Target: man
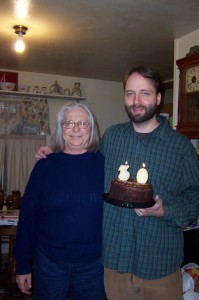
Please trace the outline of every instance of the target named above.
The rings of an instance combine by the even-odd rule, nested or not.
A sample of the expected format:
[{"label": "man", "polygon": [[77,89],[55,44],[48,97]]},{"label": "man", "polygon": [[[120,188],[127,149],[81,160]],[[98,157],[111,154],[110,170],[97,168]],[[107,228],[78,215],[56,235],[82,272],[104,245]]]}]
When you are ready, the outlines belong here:
[{"label": "man", "polygon": [[[157,107],[161,104],[163,92],[163,85],[160,75],[150,68],[146,67],[138,67],[129,71],[124,78],[124,88],[125,94],[124,103],[130,122],[114,125],[106,130],[101,143],[101,150],[105,156],[105,193],[109,192],[111,180],[118,176],[118,167],[128,160],[131,177],[135,177],[143,162],[146,164],[150,182],[153,186],[155,203],[154,207],[143,209],[132,209],[115,206],[105,202],[104,206],[103,237],[103,258],[105,269],[105,287],[108,300],[182,300],[182,284],[180,267],[183,260],[183,226],[189,223],[199,215],[199,165],[195,149],[187,138],[170,127],[166,119],[156,114]],[[45,157],[45,152],[49,152],[48,148],[44,147],[37,153],[36,157]]]},{"label": "man", "polygon": [[131,177],[135,177],[138,170],[144,161],[149,175],[149,181],[153,185],[155,206],[144,209],[132,209],[115,206],[108,203],[104,203],[103,244],[103,257],[105,269],[105,286],[108,300],[182,300],[182,285],[180,267],[183,260],[183,227],[199,215],[199,165],[195,149],[186,137],[172,129],[165,118],[156,115],[157,108],[160,104],[163,93],[163,85],[159,74],[147,67],[139,67],[129,71],[124,80],[124,90],[125,94],[124,103],[130,122],[123,124],[114,125],[105,131],[100,149],[105,156],[105,192],[109,192],[111,180],[118,176],[118,167],[126,161],[129,161]]}]

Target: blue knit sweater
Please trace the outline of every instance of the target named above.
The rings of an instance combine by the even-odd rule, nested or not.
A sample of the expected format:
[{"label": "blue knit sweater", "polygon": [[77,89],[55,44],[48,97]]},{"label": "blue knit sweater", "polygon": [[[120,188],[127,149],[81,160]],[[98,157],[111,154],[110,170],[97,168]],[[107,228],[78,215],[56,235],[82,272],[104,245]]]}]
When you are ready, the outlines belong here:
[{"label": "blue knit sweater", "polygon": [[25,191],[20,211],[20,215],[14,252],[17,263],[17,274],[26,274],[31,272],[30,263],[30,259],[34,254],[36,247],[41,247],[48,257],[59,263],[63,264],[79,262],[88,262],[101,256],[102,216],[103,204],[103,200],[102,196],[104,188],[103,184],[104,180],[104,157],[100,152],[94,153],[87,152],[80,155],[72,155],[61,153],[51,154],[45,159],[40,160],[35,166],[32,172]]}]

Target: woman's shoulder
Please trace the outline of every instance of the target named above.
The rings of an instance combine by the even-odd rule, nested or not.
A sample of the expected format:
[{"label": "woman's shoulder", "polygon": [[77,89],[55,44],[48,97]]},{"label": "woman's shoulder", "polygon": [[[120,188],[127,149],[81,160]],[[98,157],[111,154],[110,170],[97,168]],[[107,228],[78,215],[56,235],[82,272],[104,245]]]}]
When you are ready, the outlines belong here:
[{"label": "woman's shoulder", "polygon": [[94,159],[104,160],[104,156],[100,150],[99,150],[95,152],[88,152],[87,154],[91,157],[96,158]]},{"label": "woman's shoulder", "polygon": [[37,160],[36,166],[40,167],[44,166],[46,167],[48,165],[53,164],[51,163],[58,161],[61,156],[61,152],[59,153],[52,153],[47,155],[46,158],[41,158],[38,162]]}]

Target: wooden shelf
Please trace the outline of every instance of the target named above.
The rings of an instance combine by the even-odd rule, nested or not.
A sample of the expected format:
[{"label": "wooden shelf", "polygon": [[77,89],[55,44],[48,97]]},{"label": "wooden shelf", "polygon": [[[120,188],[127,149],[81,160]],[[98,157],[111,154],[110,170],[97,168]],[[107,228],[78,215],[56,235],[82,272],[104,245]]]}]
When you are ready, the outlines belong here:
[{"label": "wooden shelf", "polygon": [[33,98],[42,98],[51,99],[68,100],[70,101],[75,100],[78,102],[84,100],[86,100],[86,98],[82,97],[78,97],[62,95],[47,94],[35,93],[29,93],[14,91],[10,91],[0,90],[0,95],[16,97]]}]

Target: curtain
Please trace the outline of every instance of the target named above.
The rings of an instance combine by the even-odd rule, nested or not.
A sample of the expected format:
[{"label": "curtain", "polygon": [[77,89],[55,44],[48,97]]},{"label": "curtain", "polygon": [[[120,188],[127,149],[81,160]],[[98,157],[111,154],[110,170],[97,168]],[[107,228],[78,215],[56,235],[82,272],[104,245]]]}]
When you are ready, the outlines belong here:
[{"label": "curtain", "polygon": [[0,98],[0,134],[50,134],[49,117],[49,108],[47,99],[43,99],[37,98],[33,99],[29,98],[9,98],[9,100],[2,95]]},{"label": "curtain", "polygon": [[28,124],[32,124],[35,125],[39,128],[39,132],[44,132],[42,133],[48,134],[50,133],[49,122],[49,109],[47,99],[43,99],[37,98],[39,99],[25,99],[22,104],[22,110],[21,114],[24,121],[25,120]]},{"label": "curtain", "polygon": [[21,122],[22,124],[22,120],[20,115],[20,111],[21,101],[7,100],[2,97],[0,99],[0,134],[9,134],[13,131],[18,131],[18,127]]},{"label": "curtain", "polygon": [[0,184],[3,188],[4,184],[4,166],[5,150],[5,139],[0,139]]},{"label": "curtain", "polygon": [[19,190],[23,196],[23,194],[32,169],[35,163],[34,157],[35,153],[39,147],[46,144],[46,134],[50,134],[49,117],[49,108],[47,99],[36,98],[32,99],[28,97],[9,97],[1,95],[0,98],[0,183],[1,187],[5,189],[7,196],[13,190]]},{"label": "curtain", "polygon": [[[12,190],[19,190],[23,196],[23,194],[31,172],[34,166],[35,162],[34,156],[39,147],[46,144],[46,139],[45,135],[9,135],[7,136],[0,136],[0,164],[2,160],[4,162],[0,166],[4,165],[4,172],[5,178],[3,179],[4,185],[3,187],[6,191],[6,195],[10,194]],[[5,148],[1,151],[3,143]]]}]

